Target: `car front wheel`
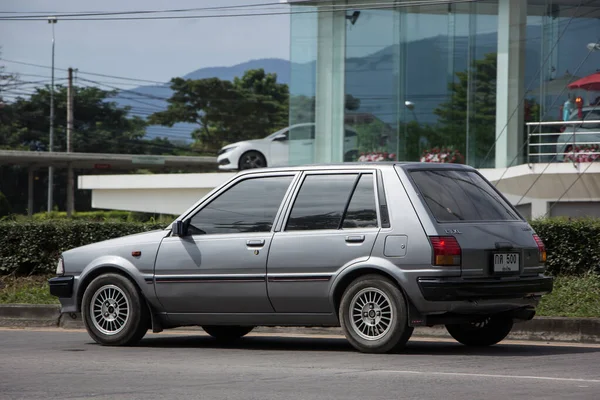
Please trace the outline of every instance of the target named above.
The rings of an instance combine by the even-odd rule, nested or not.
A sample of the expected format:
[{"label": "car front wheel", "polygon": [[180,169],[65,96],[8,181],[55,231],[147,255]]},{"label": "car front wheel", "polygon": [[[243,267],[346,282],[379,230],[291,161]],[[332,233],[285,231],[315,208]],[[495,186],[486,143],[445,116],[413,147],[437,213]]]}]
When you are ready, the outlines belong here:
[{"label": "car front wheel", "polygon": [[507,337],[513,326],[513,319],[501,316],[489,316],[482,320],[477,322],[458,324],[452,324],[446,325],[446,329],[453,338],[460,343],[467,346],[478,347],[490,346],[498,343]]},{"label": "car front wheel", "polygon": [[239,169],[242,170],[258,168],[263,168],[267,166],[266,160],[264,156],[260,153],[256,151],[249,151],[245,153],[240,157],[239,165]]},{"label": "car front wheel", "polygon": [[408,318],[405,300],[401,290],[389,280],[379,275],[367,275],[358,278],[350,284],[343,294],[339,310],[340,324],[347,339],[357,350],[367,353],[385,353],[400,349],[407,343],[414,329],[408,325]]},{"label": "car front wheel", "polygon": [[134,284],[124,276],[112,273],[108,273],[99,276],[92,281],[86,289],[82,301],[82,316],[88,334],[99,344],[117,346],[136,344],[144,337],[149,328],[150,314],[143,298]]}]

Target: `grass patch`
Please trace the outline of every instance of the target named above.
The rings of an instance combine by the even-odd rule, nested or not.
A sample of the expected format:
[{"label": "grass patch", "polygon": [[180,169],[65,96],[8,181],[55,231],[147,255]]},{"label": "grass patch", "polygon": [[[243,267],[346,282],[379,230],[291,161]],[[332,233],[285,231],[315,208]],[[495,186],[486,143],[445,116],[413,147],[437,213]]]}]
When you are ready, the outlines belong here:
[{"label": "grass patch", "polygon": [[592,274],[581,277],[559,277],[555,279],[554,288],[552,293],[543,297],[537,311],[537,316],[568,317],[600,317],[600,275],[595,275]]},{"label": "grass patch", "polygon": [[[561,277],[555,278],[554,290],[550,295],[544,296],[537,310],[537,316],[564,317],[593,317],[600,318],[600,275],[589,275],[582,277]],[[38,276],[27,277],[14,277],[10,276],[0,277],[0,304],[18,303],[25,304],[59,304],[58,299],[50,295],[47,280],[55,275]]]},{"label": "grass patch", "polygon": [[47,280],[53,276],[39,275],[27,277],[18,277],[8,276],[0,277],[0,304],[9,304],[13,303],[28,304],[59,304],[58,298],[50,295]]}]

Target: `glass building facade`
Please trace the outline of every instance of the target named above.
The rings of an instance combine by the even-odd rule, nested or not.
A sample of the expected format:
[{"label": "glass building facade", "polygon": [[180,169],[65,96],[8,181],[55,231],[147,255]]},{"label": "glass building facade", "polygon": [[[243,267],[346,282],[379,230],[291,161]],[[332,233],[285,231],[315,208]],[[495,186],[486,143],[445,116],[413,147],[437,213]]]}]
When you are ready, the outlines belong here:
[{"label": "glass building facade", "polygon": [[[502,168],[531,161],[531,151],[540,153],[538,144],[555,142],[558,132],[551,129],[531,140],[531,122],[561,121],[566,99],[580,96],[586,104],[592,103],[600,93],[569,89],[568,84],[600,69],[600,53],[587,44],[600,42],[600,1],[566,0],[506,0],[463,2],[397,1],[291,1],[291,38],[290,125],[313,123],[312,140],[307,140],[306,125],[290,130],[290,164],[363,160],[387,160],[416,161],[443,157],[479,168]],[[540,155],[537,161],[549,161]]]}]

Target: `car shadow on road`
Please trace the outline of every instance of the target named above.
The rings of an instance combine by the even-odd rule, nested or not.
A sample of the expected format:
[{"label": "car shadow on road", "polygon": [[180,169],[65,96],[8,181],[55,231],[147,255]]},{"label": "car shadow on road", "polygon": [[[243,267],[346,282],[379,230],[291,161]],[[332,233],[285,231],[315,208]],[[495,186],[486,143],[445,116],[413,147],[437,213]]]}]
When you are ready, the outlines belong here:
[{"label": "car shadow on road", "polygon": [[[147,337],[136,346],[150,348],[217,349],[224,349],[274,351],[315,351],[338,352],[357,352],[346,339],[340,338],[324,338],[268,336],[248,336],[231,343],[222,343],[208,336],[192,335],[162,336]],[[529,344],[501,343],[494,346],[483,348],[470,348],[455,342],[424,340],[418,337],[410,340],[404,349],[396,354],[415,355],[443,356],[452,355],[472,355],[502,357],[528,357],[569,354],[600,353],[600,347],[587,347],[581,346],[535,343]]]}]

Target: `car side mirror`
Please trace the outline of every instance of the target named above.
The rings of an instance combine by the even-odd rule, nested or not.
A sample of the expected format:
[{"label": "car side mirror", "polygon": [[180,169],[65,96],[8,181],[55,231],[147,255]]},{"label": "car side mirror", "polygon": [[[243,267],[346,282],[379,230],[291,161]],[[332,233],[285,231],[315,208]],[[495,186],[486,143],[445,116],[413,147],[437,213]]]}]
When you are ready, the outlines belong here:
[{"label": "car side mirror", "polygon": [[176,220],[172,225],[172,232],[174,236],[178,236],[181,237],[186,236],[187,232],[187,225],[181,220]]},{"label": "car side mirror", "polygon": [[276,136],[272,139],[275,141],[286,141],[288,140],[287,135],[283,134],[281,134]]}]

